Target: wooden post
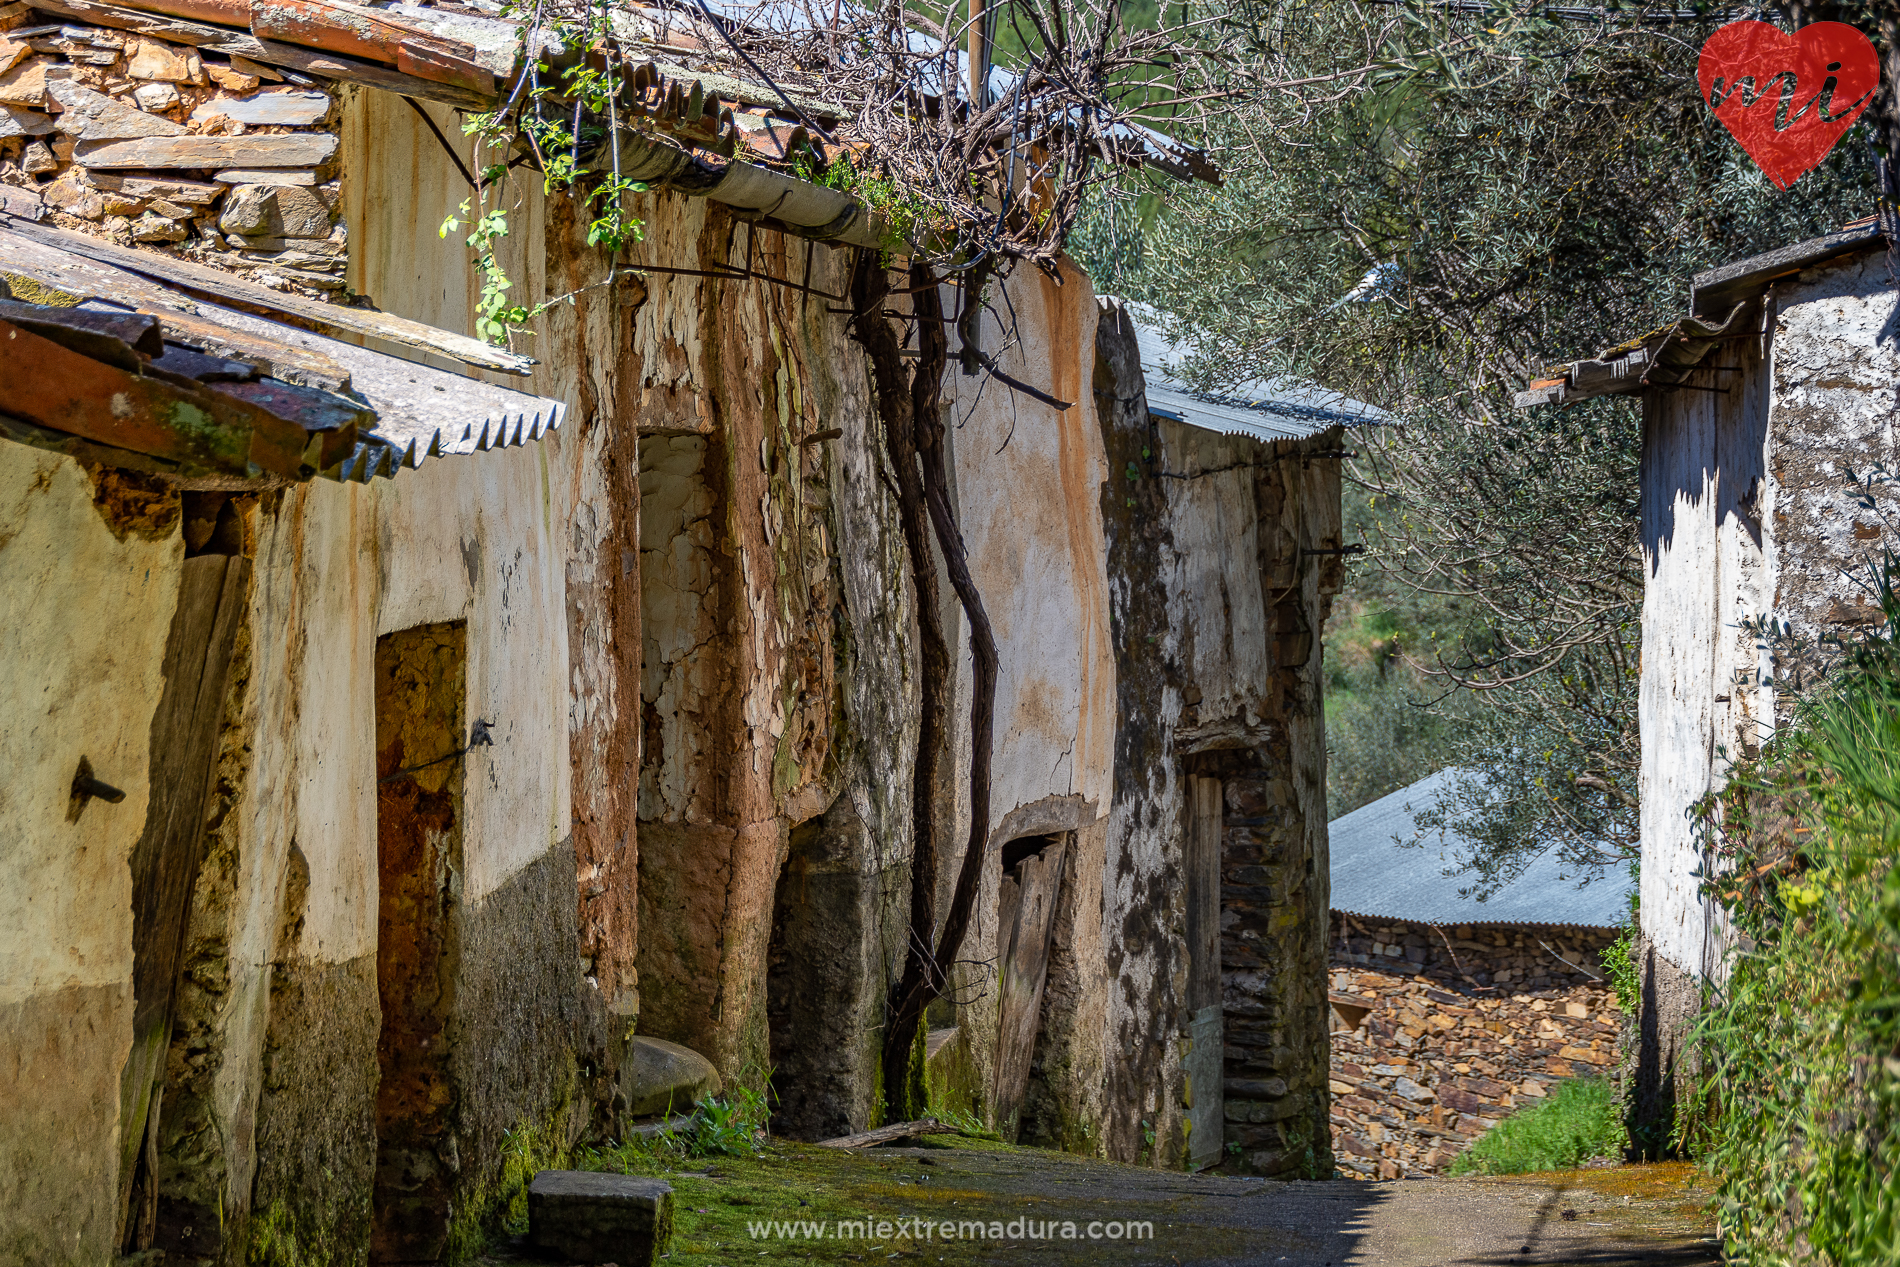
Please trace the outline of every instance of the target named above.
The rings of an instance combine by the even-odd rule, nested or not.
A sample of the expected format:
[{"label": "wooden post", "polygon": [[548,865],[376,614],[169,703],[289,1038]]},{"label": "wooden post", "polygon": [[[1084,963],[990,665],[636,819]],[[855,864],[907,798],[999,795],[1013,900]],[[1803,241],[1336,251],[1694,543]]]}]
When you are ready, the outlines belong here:
[{"label": "wooden post", "polygon": [[1190,1019],[1187,1059],[1189,1123],[1188,1161],[1197,1166],[1209,1166],[1221,1160],[1223,1115],[1224,1025],[1221,997],[1220,936],[1220,857],[1222,822],[1222,781],[1214,778],[1195,777],[1190,780],[1191,820],[1184,853],[1186,924],[1189,966],[1186,996]]},{"label": "wooden post", "polygon": [[986,29],[986,0],[969,0],[970,22],[967,39],[968,61],[968,93],[972,114],[982,111],[987,105],[987,83],[991,54]]}]

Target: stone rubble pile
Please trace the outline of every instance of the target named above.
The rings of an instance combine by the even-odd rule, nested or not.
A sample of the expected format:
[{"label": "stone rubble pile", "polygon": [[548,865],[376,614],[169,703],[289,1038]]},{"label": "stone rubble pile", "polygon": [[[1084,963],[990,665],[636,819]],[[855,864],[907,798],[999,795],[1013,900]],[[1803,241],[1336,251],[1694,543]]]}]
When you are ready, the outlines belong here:
[{"label": "stone rubble pile", "polygon": [[343,289],[347,250],[334,166],[339,143],[331,125],[336,102],[322,81],[234,56],[225,59],[131,32],[50,20],[21,3],[0,4],[0,204],[17,214],[42,208],[56,225],[235,271],[277,289],[324,296]]},{"label": "stone rubble pile", "polygon": [[1343,1175],[1382,1179],[1442,1172],[1468,1143],[1520,1108],[1540,1100],[1562,1079],[1606,1075],[1616,1057],[1619,1017],[1613,993],[1602,977],[1599,955],[1614,937],[1614,930],[1541,926],[1526,928],[1434,928],[1382,923],[1334,913],[1330,989],[1333,1022],[1331,1071],[1333,1145]]}]

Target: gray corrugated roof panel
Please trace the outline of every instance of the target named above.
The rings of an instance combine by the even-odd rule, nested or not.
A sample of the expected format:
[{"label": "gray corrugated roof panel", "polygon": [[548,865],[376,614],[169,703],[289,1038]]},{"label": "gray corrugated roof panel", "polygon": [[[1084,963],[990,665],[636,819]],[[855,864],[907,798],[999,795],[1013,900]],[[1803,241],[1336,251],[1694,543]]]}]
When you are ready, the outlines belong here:
[{"label": "gray corrugated roof panel", "polygon": [[0,263],[6,273],[90,302],[157,315],[167,340],[258,367],[262,374],[344,395],[375,411],[375,423],[359,429],[357,445],[342,461],[320,473],[328,479],[363,482],[417,466],[430,457],[462,455],[538,441],[561,424],[566,406],[558,400],[536,396],[206,300],[102,260],[80,257],[0,227]]},{"label": "gray corrugated roof panel", "polygon": [[1194,349],[1167,336],[1160,327],[1164,317],[1148,305],[1129,302],[1126,307],[1137,336],[1149,409],[1153,414],[1207,430],[1268,440],[1303,439],[1335,426],[1354,426],[1393,421],[1392,416],[1376,407],[1312,384],[1277,379],[1241,381],[1214,393],[1196,391],[1178,372],[1194,357]]},{"label": "gray corrugated roof panel", "polygon": [[1634,882],[1621,867],[1579,868],[1560,860],[1555,846],[1533,860],[1517,877],[1485,899],[1460,894],[1474,885],[1474,876],[1455,873],[1471,846],[1453,831],[1421,831],[1414,818],[1453,787],[1463,772],[1448,768],[1332,821],[1329,825],[1333,911],[1423,925],[1522,924],[1611,928],[1625,924]]},{"label": "gray corrugated roof panel", "polygon": [[426,458],[469,454],[534,442],[560,426],[566,408],[561,401],[525,393],[232,310],[201,304],[200,309],[228,328],[253,332],[292,346],[320,352],[349,371],[353,390],[377,413],[377,422],[363,435],[352,455],[324,475],[344,481],[364,482],[376,476],[392,476],[400,467],[419,467]]}]

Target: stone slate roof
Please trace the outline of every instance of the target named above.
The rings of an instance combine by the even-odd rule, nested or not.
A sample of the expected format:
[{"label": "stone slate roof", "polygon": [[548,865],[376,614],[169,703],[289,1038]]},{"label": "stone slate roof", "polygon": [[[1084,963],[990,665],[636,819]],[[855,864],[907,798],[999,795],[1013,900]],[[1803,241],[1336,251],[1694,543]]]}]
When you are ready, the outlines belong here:
[{"label": "stone slate roof", "polygon": [[1536,858],[1520,875],[1484,900],[1460,894],[1476,882],[1472,873],[1456,874],[1459,858],[1470,853],[1469,843],[1452,831],[1421,832],[1413,817],[1451,789],[1461,771],[1447,768],[1329,823],[1333,911],[1423,925],[1562,925],[1611,928],[1627,921],[1629,896],[1635,883],[1623,868],[1581,869],[1559,861],[1555,847]]}]

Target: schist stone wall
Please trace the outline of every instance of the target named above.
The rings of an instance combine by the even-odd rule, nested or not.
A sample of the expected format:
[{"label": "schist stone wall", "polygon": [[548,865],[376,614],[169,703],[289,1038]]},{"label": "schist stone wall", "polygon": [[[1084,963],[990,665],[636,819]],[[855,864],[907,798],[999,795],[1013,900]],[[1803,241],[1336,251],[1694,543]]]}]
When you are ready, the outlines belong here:
[{"label": "schist stone wall", "polygon": [[1379,1180],[1440,1172],[1472,1141],[1517,1109],[1541,1100],[1558,1080],[1604,1075],[1615,1058],[1619,1020],[1614,994],[1602,976],[1600,953],[1615,938],[1615,930],[1572,927],[1436,927],[1391,923],[1332,913],[1332,1137],[1341,1174]]},{"label": "schist stone wall", "polygon": [[343,289],[346,243],[337,208],[335,106],[330,83],[244,59],[203,55],[198,49],[119,30],[75,24],[51,25],[16,3],[0,11],[0,200],[12,212],[105,238],[240,272],[276,289],[323,296]]}]

